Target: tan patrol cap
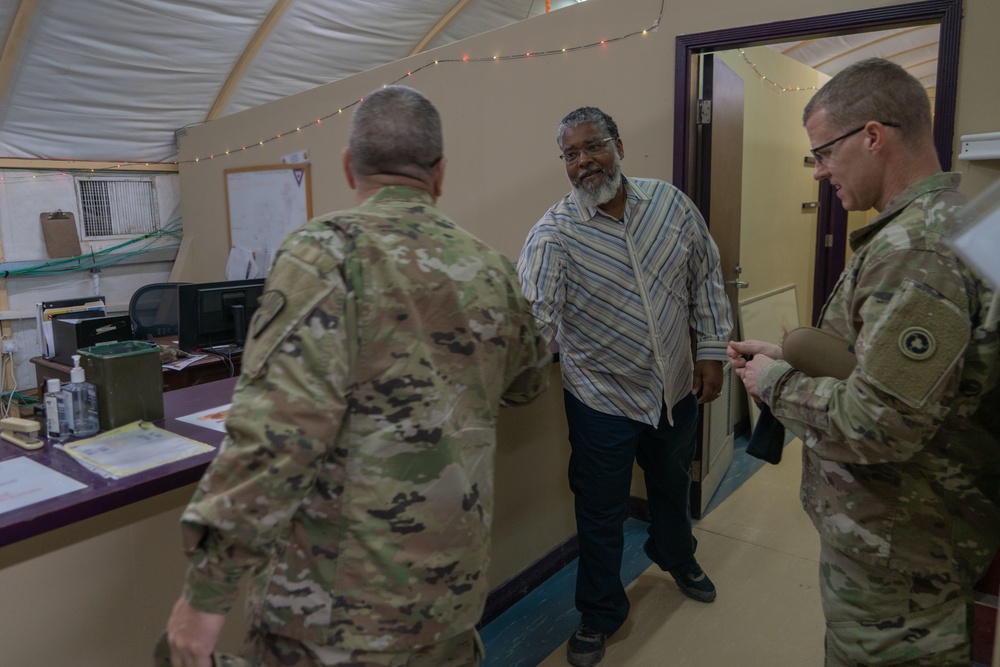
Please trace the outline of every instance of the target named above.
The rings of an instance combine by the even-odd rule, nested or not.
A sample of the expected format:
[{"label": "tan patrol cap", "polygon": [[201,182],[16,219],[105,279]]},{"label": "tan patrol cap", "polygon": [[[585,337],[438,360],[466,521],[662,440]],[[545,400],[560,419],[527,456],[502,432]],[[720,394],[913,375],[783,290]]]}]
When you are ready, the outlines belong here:
[{"label": "tan patrol cap", "polygon": [[857,364],[857,358],[849,341],[833,333],[812,327],[800,327],[790,331],[785,335],[782,346],[784,359],[795,369],[812,377],[831,377],[842,380],[847,379]]}]

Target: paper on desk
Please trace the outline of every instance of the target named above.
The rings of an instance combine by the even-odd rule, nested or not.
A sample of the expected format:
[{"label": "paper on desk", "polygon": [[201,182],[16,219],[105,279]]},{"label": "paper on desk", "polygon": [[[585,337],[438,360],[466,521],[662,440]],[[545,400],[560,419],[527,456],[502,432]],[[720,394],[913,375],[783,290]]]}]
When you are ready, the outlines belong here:
[{"label": "paper on desk", "polygon": [[87,467],[99,473],[115,477],[122,477],[213,450],[212,446],[177,435],[146,422],[134,422],[90,438],[65,444],[61,448]]},{"label": "paper on desk", "polygon": [[198,412],[178,418],[178,421],[182,421],[213,430],[222,432],[226,432],[225,425],[225,420],[232,403]]},{"label": "paper on desk", "polygon": [[35,503],[85,488],[87,485],[51,469],[26,457],[20,457],[0,462],[0,513],[11,511]]},{"label": "paper on desk", "polygon": [[162,364],[163,369],[176,370],[181,370],[196,361],[206,358],[208,354],[189,354],[188,356],[169,363]]}]

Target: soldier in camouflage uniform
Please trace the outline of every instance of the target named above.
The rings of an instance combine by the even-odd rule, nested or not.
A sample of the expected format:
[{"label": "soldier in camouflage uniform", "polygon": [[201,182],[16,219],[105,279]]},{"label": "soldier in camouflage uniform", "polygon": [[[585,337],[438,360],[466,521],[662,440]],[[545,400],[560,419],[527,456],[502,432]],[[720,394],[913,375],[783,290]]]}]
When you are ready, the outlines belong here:
[{"label": "soldier in camouflage uniform", "polygon": [[824,308],[819,327],[849,340],[858,362],[847,380],[806,376],[783,361],[780,347],[755,341],[730,344],[729,354],[750,394],[766,403],[777,418],[803,440],[802,502],[821,536],[821,594],[826,621],[826,665],[967,665],[971,664],[972,588],[988,566],[1000,540],[1000,444],[985,420],[1000,408],[996,386],[1000,369],[997,322],[988,315],[993,294],[956,256],[946,239],[955,232],[965,200],[956,190],[960,175],[941,172],[933,142],[928,99],[921,85],[896,65],[871,58],[843,70],[822,88],[804,110],[804,120],[816,160],[815,177],[829,179],[847,210],[879,210],[877,218],[851,235],[852,258]]},{"label": "soldier in camouflage uniform", "polygon": [[528,403],[543,391],[549,357],[508,259],[456,225],[433,206],[440,193],[444,167],[440,118],[434,106],[416,90],[394,85],[369,94],[355,112],[343,168],[360,205],[312,220],[283,241],[250,328],[224,442],[182,518],[184,545],[192,563],[167,628],[173,666],[206,667],[241,578],[249,574],[248,608],[252,629],[240,659],[215,657],[223,665],[464,667],[477,664],[482,648],[475,631],[486,600],[492,512],[495,429],[500,406]]}]

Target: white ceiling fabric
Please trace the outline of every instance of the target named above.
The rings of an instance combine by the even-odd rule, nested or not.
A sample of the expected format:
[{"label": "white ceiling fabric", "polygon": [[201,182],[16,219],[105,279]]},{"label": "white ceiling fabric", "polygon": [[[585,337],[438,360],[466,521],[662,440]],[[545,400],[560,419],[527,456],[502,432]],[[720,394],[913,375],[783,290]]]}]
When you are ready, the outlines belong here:
[{"label": "white ceiling fabric", "polygon": [[[9,81],[0,100],[0,157],[139,162],[170,162],[176,152],[174,131],[205,120],[236,63],[275,4],[276,0],[43,0],[38,2],[16,53]],[[453,0],[294,0],[276,23],[223,107],[223,116],[323,84],[405,57],[457,3]],[[473,0],[425,48],[442,45],[526,18],[533,0]],[[7,1],[0,3],[0,35],[9,33],[19,3]]]},{"label": "white ceiling fabric", "polygon": [[[175,131],[207,120],[222,93],[219,115],[227,115],[406,57],[460,4],[460,9],[424,48],[430,49],[545,13],[545,0],[220,0],[1,0],[0,5],[0,40],[6,36],[0,67],[0,158],[142,163],[172,161],[176,154]],[[894,37],[874,32],[773,46],[791,57],[832,74],[850,62],[871,54],[896,59],[932,87],[937,55],[937,28],[898,29]],[[265,36],[240,77],[226,86],[242,57],[274,8],[288,5]],[[553,11],[580,0],[551,0]]]},{"label": "white ceiling fabric", "polygon": [[803,41],[771,45],[771,47],[787,56],[832,76],[848,65],[859,60],[871,57],[885,58],[897,63],[922,82],[925,88],[935,88],[938,62],[939,25],[933,25],[858,33]]}]

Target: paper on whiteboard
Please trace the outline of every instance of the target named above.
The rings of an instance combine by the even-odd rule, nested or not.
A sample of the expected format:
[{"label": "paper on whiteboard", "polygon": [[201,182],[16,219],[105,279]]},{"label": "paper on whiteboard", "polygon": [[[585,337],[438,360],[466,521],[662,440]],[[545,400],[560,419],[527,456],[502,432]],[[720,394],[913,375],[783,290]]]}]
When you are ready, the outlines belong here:
[{"label": "paper on whiteboard", "polygon": [[[257,279],[265,277],[265,268],[262,267],[262,263],[257,261],[254,251],[245,248],[233,247],[230,252],[226,268],[226,276],[227,280],[238,280]],[[266,268],[269,264],[263,264]]]}]

